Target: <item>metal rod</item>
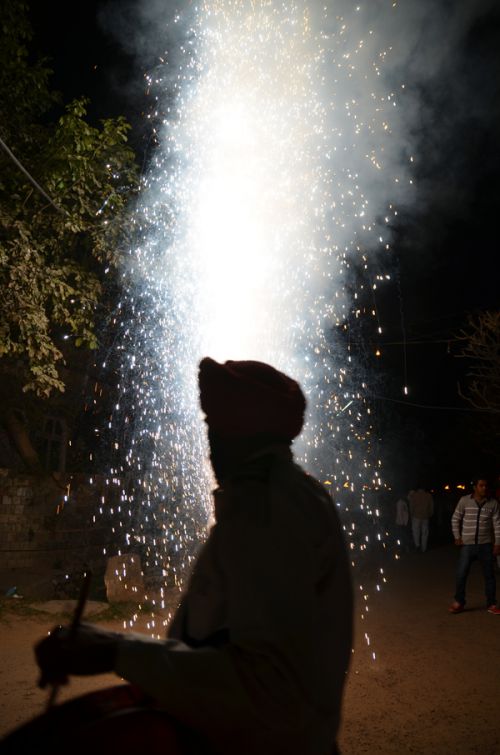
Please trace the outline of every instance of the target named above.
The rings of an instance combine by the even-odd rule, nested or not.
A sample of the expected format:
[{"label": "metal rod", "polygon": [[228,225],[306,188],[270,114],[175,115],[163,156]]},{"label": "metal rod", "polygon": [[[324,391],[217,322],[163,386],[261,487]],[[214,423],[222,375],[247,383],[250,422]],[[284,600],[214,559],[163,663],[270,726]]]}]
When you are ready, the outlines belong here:
[{"label": "metal rod", "polygon": [[[68,640],[73,639],[82,617],[88,596],[92,577],[92,573],[89,569],[84,575],[84,577],[76,607],[73,616],[69,631]],[[53,684],[50,693],[47,705],[47,710],[51,709],[54,704],[60,685],[58,684]]]}]

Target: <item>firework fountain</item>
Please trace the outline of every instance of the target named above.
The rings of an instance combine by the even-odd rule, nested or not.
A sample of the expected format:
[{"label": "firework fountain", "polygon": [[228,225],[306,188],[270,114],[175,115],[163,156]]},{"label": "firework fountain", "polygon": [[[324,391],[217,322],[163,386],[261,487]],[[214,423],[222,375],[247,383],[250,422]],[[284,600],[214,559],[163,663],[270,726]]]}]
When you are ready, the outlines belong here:
[{"label": "firework fountain", "polygon": [[[346,15],[337,3],[266,0],[206,0],[169,16],[164,35],[176,39],[147,81],[154,98],[157,147],[143,187],[135,218],[138,243],[123,274],[125,294],[120,305],[121,398],[112,417],[122,458],[109,477],[120,492],[120,521],[124,548],[141,548],[144,568],[159,572],[164,581],[181,584],[210,518],[211,476],[197,391],[197,368],[200,358],[264,360],[293,375],[303,386],[308,398],[307,426],[295,449],[301,463],[329,486],[342,515],[354,562],[359,565],[372,541],[383,545],[384,533],[371,497],[383,484],[371,430],[363,371],[349,344],[350,327],[366,308],[360,304],[364,291],[353,289],[351,269],[364,270],[364,287],[374,287],[383,276],[371,272],[370,260],[390,253],[387,225],[393,218],[402,185],[408,182],[391,150],[391,127],[398,114],[398,99],[382,74],[389,50],[381,48],[367,19],[368,7],[350,5]],[[387,14],[398,12],[394,3],[376,3]],[[359,587],[368,602],[368,591],[359,579]],[[374,582],[385,580],[382,568]]]}]

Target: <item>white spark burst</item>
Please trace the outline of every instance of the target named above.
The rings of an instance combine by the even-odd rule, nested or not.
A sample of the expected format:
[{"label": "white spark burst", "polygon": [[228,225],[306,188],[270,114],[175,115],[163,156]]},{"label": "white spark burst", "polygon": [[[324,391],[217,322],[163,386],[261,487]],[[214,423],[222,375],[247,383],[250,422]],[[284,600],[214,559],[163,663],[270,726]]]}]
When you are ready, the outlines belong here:
[{"label": "white spark burst", "polygon": [[[298,378],[309,397],[308,427],[297,448],[302,462],[329,485],[344,514],[353,561],[361,557],[370,540],[365,527],[349,526],[346,511],[365,517],[372,540],[384,540],[366,492],[383,486],[380,465],[373,452],[363,379],[349,346],[349,323],[362,313],[349,274],[350,264],[366,270],[371,256],[390,247],[384,227],[396,214],[392,203],[409,177],[395,171],[390,136],[398,101],[382,75],[391,51],[378,48],[376,32],[364,25],[365,37],[358,36],[365,5],[353,6],[343,15],[336,4],[269,0],[207,0],[168,21],[184,30],[173,65],[167,53],[148,81],[156,99],[157,147],[136,214],[139,241],[124,277],[129,287],[124,299],[122,400],[114,421],[123,431],[128,469],[115,470],[130,517],[124,524],[128,539],[142,544],[149,564],[180,581],[204,532],[210,506],[210,480],[195,377],[199,360],[207,355],[217,359],[261,359]],[[385,12],[395,12],[395,3],[386,3]]]}]

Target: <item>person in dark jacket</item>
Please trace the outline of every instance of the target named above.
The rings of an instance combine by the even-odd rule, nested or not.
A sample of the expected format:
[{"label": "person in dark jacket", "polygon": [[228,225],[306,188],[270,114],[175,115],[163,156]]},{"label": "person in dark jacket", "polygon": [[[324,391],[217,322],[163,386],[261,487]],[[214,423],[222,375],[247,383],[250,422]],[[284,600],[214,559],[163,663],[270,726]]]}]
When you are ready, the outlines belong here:
[{"label": "person in dark jacket", "polygon": [[200,404],[206,416],[212,466],[219,485],[214,494],[216,522],[196,562],[187,589],[164,642],[138,634],[110,632],[83,624],[72,633],[59,629],[37,645],[36,655],[44,683],[56,683],[72,674],[92,674],[113,671],[141,689],[179,723],[200,735],[210,751],[223,755],[330,755],[335,752],[343,691],[352,647],[352,593],[349,561],[335,505],[321,485],[294,463],[290,446],[302,428],[306,401],[298,383],[267,364],[249,361],[227,361],[224,365],[206,357],[199,365]]}]

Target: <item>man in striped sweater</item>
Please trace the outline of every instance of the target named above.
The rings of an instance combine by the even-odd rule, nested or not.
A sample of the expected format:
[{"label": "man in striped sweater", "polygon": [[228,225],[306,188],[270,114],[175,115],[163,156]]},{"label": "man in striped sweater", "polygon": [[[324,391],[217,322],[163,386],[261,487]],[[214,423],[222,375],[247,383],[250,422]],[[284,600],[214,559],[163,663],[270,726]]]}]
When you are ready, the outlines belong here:
[{"label": "man in striped sweater", "polygon": [[456,546],[461,547],[457,568],[455,600],[449,608],[450,613],[459,613],[463,611],[466,603],[465,596],[466,581],[473,561],[477,559],[481,565],[484,577],[487,611],[500,616],[500,610],[496,602],[496,582],[494,570],[494,556],[500,554],[500,509],[497,500],[487,497],[487,481],[483,478],[476,478],[473,482],[473,492],[460,499],[452,516],[452,528]]}]

